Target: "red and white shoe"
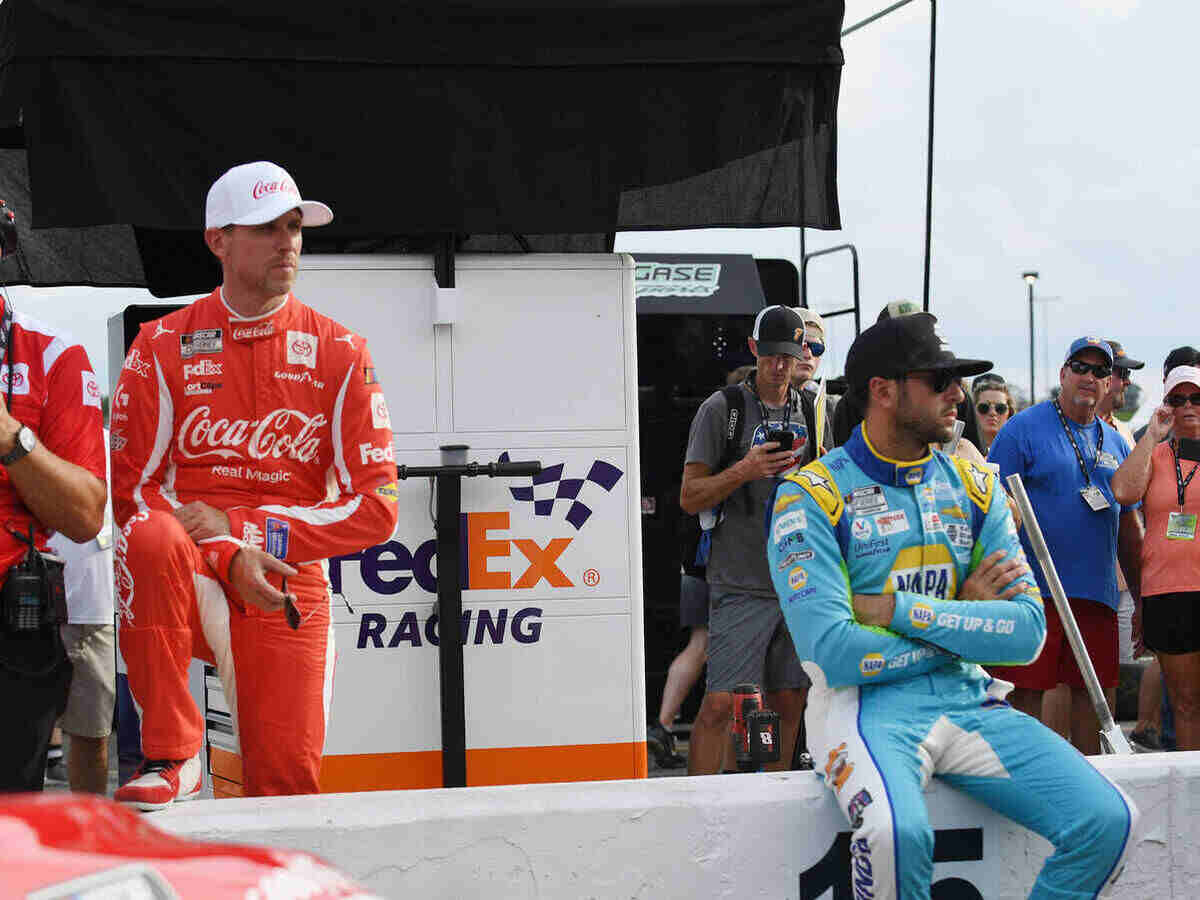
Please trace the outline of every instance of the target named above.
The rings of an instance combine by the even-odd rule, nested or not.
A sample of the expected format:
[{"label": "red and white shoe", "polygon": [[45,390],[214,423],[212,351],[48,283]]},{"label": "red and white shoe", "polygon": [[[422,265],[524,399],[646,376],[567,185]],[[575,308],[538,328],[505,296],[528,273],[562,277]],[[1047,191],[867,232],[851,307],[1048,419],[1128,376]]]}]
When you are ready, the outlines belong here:
[{"label": "red and white shoe", "polygon": [[165,808],[173,803],[194,799],[199,796],[201,789],[201,763],[198,755],[186,760],[146,760],[132,778],[116,790],[113,800],[143,811],[153,811]]}]

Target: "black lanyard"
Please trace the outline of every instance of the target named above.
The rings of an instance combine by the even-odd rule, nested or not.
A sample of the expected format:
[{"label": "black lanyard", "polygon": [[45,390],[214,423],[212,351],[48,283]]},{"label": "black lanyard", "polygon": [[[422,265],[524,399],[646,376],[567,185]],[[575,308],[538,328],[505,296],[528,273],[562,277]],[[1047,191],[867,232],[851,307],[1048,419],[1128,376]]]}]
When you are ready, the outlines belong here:
[{"label": "black lanyard", "polygon": [[[769,410],[758,393],[756,381],[756,373],[751,372],[748,378],[748,384],[755,396],[759,406],[761,419],[765,428],[769,430],[771,426],[770,423]],[[789,384],[787,398],[785,402],[782,429],[787,430],[790,423],[790,415],[792,408],[792,389]]]},{"label": "black lanyard", "polygon": [[1197,470],[1200,469],[1200,462],[1196,463],[1185,481],[1183,477],[1175,439],[1173,437],[1170,442],[1174,459],[1177,482],[1178,503],[1182,514],[1184,507],[1186,490]]},{"label": "black lanyard", "polygon": [[[1087,470],[1084,460],[1073,433],[1057,400],[1053,404],[1073,449],[1082,475],[1087,484],[1091,486],[1091,473]],[[1096,457],[1092,467],[1093,473],[1098,464],[1102,450],[1103,436],[1103,427],[1097,418],[1098,432],[1096,451]]]},{"label": "black lanyard", "polygon": [[2,321],[0,321],[0,354],[6,361],[8,366],[7,409],[11,416],[12,408],[13,382],[13,365],[9,346],[11,341],[13,315],[9,299],[6,295],[4,299],[4,311]]}]

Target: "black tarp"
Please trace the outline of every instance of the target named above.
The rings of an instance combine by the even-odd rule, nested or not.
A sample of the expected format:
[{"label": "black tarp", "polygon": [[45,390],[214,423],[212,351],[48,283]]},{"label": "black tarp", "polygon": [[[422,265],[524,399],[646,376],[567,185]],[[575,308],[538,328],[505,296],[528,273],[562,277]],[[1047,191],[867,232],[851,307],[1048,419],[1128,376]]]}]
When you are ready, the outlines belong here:
[{"label": "black tarp", "polygon": [[[17,211],[34,228],[24,273],[0,272],[0,277],[32,283],[147,284],[160,295],[208,290],[215,281],[200,234],[204,193],[218,174],[237,163],[266,157],[287,167],[306,195],[333,205],[335,224],[305,236],[308,250],[425,249],[431,234],[455,234],[462,250],[605,250],[614,231],[717,226],[840,226],[836,196],[836,115],[841,63],[842,0],[582,0],[556,0],[300,4],[266,0],[250,4],[87,2],[80,0],[8,0],[0,5],[0,116],[18,114],[20,123],[0,122],[0,140],[28,159],[28,183],[20,184],[24,162],[1,156],[0,192],[32,192],[32,208]],[[88,229],[116,225],[116,231],[82,233],[83,247],[37,251],[42,229]]]}]

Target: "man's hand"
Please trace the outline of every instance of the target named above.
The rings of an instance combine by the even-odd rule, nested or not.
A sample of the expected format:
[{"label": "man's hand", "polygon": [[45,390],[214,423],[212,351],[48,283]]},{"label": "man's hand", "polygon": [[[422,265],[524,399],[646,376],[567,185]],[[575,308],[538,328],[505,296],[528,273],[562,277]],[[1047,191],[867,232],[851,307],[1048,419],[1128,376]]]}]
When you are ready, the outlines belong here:
[{"label": "man's hand", "polygon": [[268,612],[276,611],[283,608],[285,601],[285,594],[269,583],[266,578],[266,572],[272,572],[287,576],[294,576],[299,573],[294,568],[257,548],[243,547],[234,556],[230,571],[231,585],[243,599]]},{"label": "man's hand", "polygon": [[1025,590],[1025,586],[1015,582],[1031,571],[1030,567],[1018,558],[1005,560],[1006,551],[998,550],[983,559],[975,571],[970,574],[958,591],[958,599],[965,601],[985,601],[1010,599]]},{"label": "man's hand", "polygon": [[16,448],[17,434],[23,424],[12,416],[7,407],[6,399],[0,394],[0,456]]},{"label": "man's hand", "polygon": [[1156,444],[1163,441],[1168,435],[1174,423],[1174,411],[1164,403],[1155,410],[1148,423],[1147,430]]},{"label": "man's hand", "polygon": [[1132,655],[1135,660],[1145,654],[1145,649],[1142,619],[1142,600],[1139,598],[1135,600],[1131,621],[1131,633]]},{"label": "man's hand", "polygon": [[194,501],[174,510],[173,514],[190,538],[194,541],[231,534],[231,528],[228,516],[221,510],[200,501]]},{"label": "man's hand", "polygon": [[735,464],[747,481],[751,481],[766,478],[772,478],[795,464],[795,455],[793,450],[779,450],[780,444],[776,441],[768,441],[751,448],[743,459]]},{"label": "man's hand", "polygon": [[893,594],[854,594],[852,601],[852,606],[856,620],[859,624],[886,627],[890,626],[895,610],[895,599]]}]

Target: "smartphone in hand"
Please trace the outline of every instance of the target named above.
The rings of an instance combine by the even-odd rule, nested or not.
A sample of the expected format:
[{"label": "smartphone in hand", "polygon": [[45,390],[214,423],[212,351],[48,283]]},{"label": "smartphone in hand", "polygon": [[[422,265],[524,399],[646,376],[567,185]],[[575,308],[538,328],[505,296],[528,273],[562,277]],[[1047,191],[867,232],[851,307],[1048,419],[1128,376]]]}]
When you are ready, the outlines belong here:
[{"label": "smartphone in hand", "polygon": [[767,441],[774,441],[778,442],[780,446],[774,452],[785,450],[792,450],[795,433],[789,430],[777,429],[770,429],[766,436]]}]

